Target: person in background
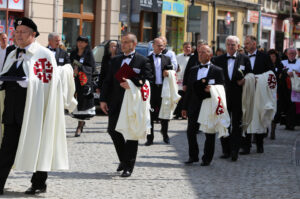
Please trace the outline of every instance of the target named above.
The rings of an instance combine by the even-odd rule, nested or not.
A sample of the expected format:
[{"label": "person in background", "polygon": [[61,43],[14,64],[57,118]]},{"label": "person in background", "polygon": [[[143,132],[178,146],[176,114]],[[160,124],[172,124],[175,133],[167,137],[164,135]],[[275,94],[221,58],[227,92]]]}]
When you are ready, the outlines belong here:
[{"label": "person in background", "polygon": [[174,51],[170,50],[167,49],[167,45],[168,45],[166,37],[162,36],[158,37],[163,41],[164,45],[164,50],[163,48],[162,54],[167,55],[165,56],[170,57],[172,65],[173,65],[173,70],[177,71],[178,64],[177,61],[176,56]]},{"label": "person in background", "polygon": [[108,72],[110,62],[112,58],[119,54],[120,54],[119,46],[117,42],[118,41],[112,40],[109,43],[108,41],[108,46],[105,47],[104,54],[103,59],[102,57],[101,70],[99,76],[99,80],[98,84],[97,93],[100,93],[103,83],[104,80]]},{"label": "person in background", "polygon": [[275,138],[275,134],[276,124],[280,122],[280,120],[283,104],[281,103],[285,101],[281,98],[287,97],[284,94],[284,90],[286,83],[285,81],[281,81],[283,80],[282,76],[283,70],[283,66],[280,59],[279,55],[275,49],[271,49],[267,52],[270,57],[272,64],[272,69],[276,76],[277,82],[277,111],[272,122],[271,127],[270,139],[274,140]]},{"label": "person in background", "polygon": [[216,56],[219,56],[225,54],[225,53],[224,49],[220,48],[217,48],[216,53],[215,51]]},{"label": "person in background", "polygon": [[87,120],[96,115],[95,111],[93,91],[92,76],[95,66],[95,62],[93,54],[90,47],[88,38],[80,35],[77,39],[77,45],[75,50],[71,52],[70,58],[74,69],[75,80],[76,90],[76,95],[78,103],[77,107],[72,113],[74,118],[78,119],[78,125],[75,133],[75,137],[79,137],[82,132],[83,132],[83,128],[85,124],[85,120]]},{"label": "person in background", "polygon": [[297,57],[300,58],[300,48],[297,48]]},{"label": "person in background", "polygon": [[6,59],[10,52],[11,52],[17,48],[16,38],[15,35],[15,30],[12,34],[12,36],[13,44],[11,45],[6,48],[6,52],[5,59],[3,65],[4,66]]},{"label": "person in background", "polygon": [[6,54],[6,49],[8,46],[8,39],[6,34],[2,32],[1,34],[0,32],[0,71],[2,71],[3,65],[5,60]]},{"label": "person in background", "polygon": [[60,45],[61,39],[59,34],[53,32],[48,35],[48,44],[47,48],[52,51],[54,55],[58,66],[62,66],[66,64],[71,63],[68,53],[65,50],[61,49],[59,45]]},{"label": "person in background", "polygon": [[179,69],[177,72],[177,76],[178,92],[181,97],[182,97],[177,106],[174,112],[175,117],[177,120],[180,116],[181,118],[181,112],[182,100],[184,96],[183,85],[183,78],[186,67],[187,64],[190,58],[193,54],[192,53],[191,43],[189,42],[184,42],[183,47],[183,53],[179,54],[176,58],[178,63],[178,67]]}]

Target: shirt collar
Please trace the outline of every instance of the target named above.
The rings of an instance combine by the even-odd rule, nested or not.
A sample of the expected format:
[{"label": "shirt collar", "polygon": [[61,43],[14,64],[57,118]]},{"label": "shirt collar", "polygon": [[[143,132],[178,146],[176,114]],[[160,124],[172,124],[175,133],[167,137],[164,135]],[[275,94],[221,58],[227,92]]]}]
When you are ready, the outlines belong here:
[{"label": "shirt collar", "polygon": [[248,53],[248,56],[252,55],[256,55],[257,53],[257,48],[252,54]]},{"label": "shirt collar", "polygon": [[[134,50],[128,54],[129,55],[135,54],[135,50]],[[125,53],[124,54],[125,56]],[[126,55],[126,56],[127,56],[127,55]]]},{"label": "shirt collar", "polygon": [[[233,55],[233,57],[236,57],[237,56],[237,52],[236,51]],[[227,55],[227,56],[231,56],[228,52]]]}]

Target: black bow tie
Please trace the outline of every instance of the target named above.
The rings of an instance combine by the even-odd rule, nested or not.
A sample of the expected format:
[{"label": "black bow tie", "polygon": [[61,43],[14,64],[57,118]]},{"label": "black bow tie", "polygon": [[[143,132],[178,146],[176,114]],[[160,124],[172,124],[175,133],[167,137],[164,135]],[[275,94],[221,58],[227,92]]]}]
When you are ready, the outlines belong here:
[{"label": "black bow tie", "polygon": [[200,69],[204,68],[208,68],[208,64],[202,65],[200,63],[199,67]]},{"label": "black bow tie", "polygon": [[50,48],[51,51],[56,52],[56,49]]},{"label": "black bow tie", "polygon": [[236,59],[236,57],[232,56],[227,56],[227,59]]},{"label": "black bow tie", "polygon": [[160,57],[161,59],[162,55],[162,54],[155,54],[156,59],[158,57]]},{"label": "black bow tie", "polygon": [[288,63],[291,64],[295,64],[296,63],[296,59],[292,61],[288,60]]},{"label": "black bow tie", "polygon": [[130,59],[135,55],[133,54],[128,54],[130,55],[125,56],[127,55],[123,55],[122,58],[125,59],[129,58]]},{"label": "black bow tie", "polygon": [[16,58],[18,58],[20,53],[22,52],[24,55],[26,52],[26,50],[25,49],[17,48]]},{"label": "black bow tie", "polygon": [[251,54],[253,55],[249,55],[249,58],[254,57],[257,55],[255,54]]},{"label": "black bow tie", "polygon": [[190,54],[188,54],[183,56],[187,56],[190,57],[192,55]]}]

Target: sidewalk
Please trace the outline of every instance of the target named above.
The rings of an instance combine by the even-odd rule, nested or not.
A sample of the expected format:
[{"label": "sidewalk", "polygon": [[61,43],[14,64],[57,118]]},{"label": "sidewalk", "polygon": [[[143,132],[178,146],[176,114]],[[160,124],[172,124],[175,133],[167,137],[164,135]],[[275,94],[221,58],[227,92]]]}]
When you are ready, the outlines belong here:
[{"label": "sidewalk", "polygon": [[[300,171],[300,164],[296,164],[300,157],[298,157],[296,140],[300,134],[299,128],[295,131],[285,131],[281,125],[276,132],[276,140],[265,139],[265,154],[257,154],[255,145],[252,149],[251,154],[247,156],[240,156],[238,161],[234,163],[228,160],[219,159],[221,152],[220,140],[216,140],[216,147],[215,156],[210,167],[201,167],[199,163],[192,166],[186,166],[182,163],[188,159],[187,140],[185,131],[187,120],[171,120],[169,134],[172,140],[170,145],[163,144],[162,137],[158,131],[155,134],[154,145],[148,147],[144,146],[144,142],[140,142],[136,166],[132,176],[126,179],[119,177],[119,173],[115,172],[118,162],[115,150],[109,135],[106,133],[107,117],[103,116],[98,116],[87,122],[84,132],[79,138],[74,138],[74,132],[78,122],[66,115],[70,170],[63,172],[53,172],[49,173],[47,193],[32,197],[28,197],[22,193],[30,186],[31,173],[15,171],[11,173],[6,185],[5,194],[1,198],[63,198],[78,199],[85,198],[89,199],[96,198],[135,198],[139,199],[166,198],[190,199],[194,198],[205,199],[217,198],[226,199],[300,199],[299,183]],[[204,135],[200,134],[198,137],[201,159],[203,148]],[[156,124],[154,129],[159,130],[161,125]]]}]

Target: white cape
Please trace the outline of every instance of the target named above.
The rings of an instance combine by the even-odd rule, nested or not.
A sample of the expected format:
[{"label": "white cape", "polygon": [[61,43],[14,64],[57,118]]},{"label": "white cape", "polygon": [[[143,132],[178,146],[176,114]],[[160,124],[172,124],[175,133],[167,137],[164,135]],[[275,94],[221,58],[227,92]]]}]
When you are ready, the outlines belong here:
[{"label": "white cape", "polygon": [[150,85],[147,80],[143,87],[144,91],[145,92],[141,92],[141,88],[137,87],[133,84],[131,80],[127,80],[127,81],[131,89],[126,89],[123,100],[120,113],[117,124],[115,130],[123,134],[125,140],[134,140],[145,139],[148,133],[150,134],[151,125],[150,114],[151,105],[150,104]]},{"label": "white cape", "polygon": [[223,85],[211,85],[210,91],[211,97],[203,100],[202,103],[198,119],[198,123],[200,123],[200,130],[204,132],[205,133],[214,134],[218,132],[218,138],[222,137],[226,137],[229,136],[228,129],[230,125],[230,119],[229,114],[227,108],[226,97],[225,90]]},{"label": "white cape", "polygon": [[[28,78],[28,83],[26,101],[24,114],[20,137],[15,162],[15,169],[34,172],[39,171],[64,170],[69,168],[68,159],[65,122],[64,109],[71,111],[76,107],[77,103],[73,96],[75,92],[75,86],[73,76],[73,69],[69,64],[58,68],[53,53],[36,42],[34,42],[27,51],[23,61],[23,68],[25,73]],[[16,49],[9,54],[1,74],[5,74],[16,60]]]},{"label": "white cape", "polygon": [[162,97],[161,108],[160,106],[159,117],[161,119],[165,119],[169,120],[173,118],[173,113],[177,105],[177,104],[181,97],[178,93],[178,87],[176,79],[176,72],[173,70],[169,70],[169,74],[168,77],[164,77],[163,83],[161,97]]},{"label": "white cape", "polygon": [[247,130],[247,133],[257,134],[261,134],[266,133],[266,129],[271,123],[273,119],[276,112],[277,106],[276,95],[277,85],[276,78],[275,74],[271,71],[269,71],[259,75],[256,75],[257,79],[254,105],[252,122],[250,124]]}]

